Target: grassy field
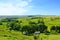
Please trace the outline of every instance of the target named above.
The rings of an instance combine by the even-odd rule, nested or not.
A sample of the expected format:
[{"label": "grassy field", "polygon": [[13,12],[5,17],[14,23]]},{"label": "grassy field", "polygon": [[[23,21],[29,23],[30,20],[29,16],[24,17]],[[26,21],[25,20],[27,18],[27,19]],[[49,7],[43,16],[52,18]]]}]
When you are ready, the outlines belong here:
[{"label": "grassy field", "polygon": [[[23,35],[21,32],[12,30],[13,31],[7,30],[6,24],[8,23],[6,22],[2,22],[2,25],[0,25],[0,40],[34,40],[34,36],[33,35],[31,36]],[[49,32],[51,27],[51,26],[56,25],[60,25],[60,17],[50,16],[51,17],[45,17],[43,18],[44,20],[45,25],[49,26],[48,27]],[[41,33],[38,38],[38,40],[60,40],[60,34],[55,35],[55,34],[46,35],[42,33]],[[21,26],[25,25],[29,25],[28,22],[30,21],[38,23],[37,22],[38,18],[36,19],[31,19],[31,17],[26,17],[28,18],[17,18],[17,19],[19,22],[22,21]],[[2,18],[1,19],[2,21]]]},{"label": "grassy field", "polygon": [[41,34],[39,38],[39,40],[60,40],[60,35],[47,35]]}]

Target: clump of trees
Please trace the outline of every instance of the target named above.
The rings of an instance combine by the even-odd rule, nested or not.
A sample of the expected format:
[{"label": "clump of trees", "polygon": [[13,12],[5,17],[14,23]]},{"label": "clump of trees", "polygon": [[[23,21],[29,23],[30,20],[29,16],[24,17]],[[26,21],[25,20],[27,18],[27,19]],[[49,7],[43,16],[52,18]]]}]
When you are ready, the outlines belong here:
[{"label": "clump of trees", "polygon": [[51,32],[54,33],[52,32],[56,33],[60,33],[60,26],[52,26],[50,30],[50,32]]},{"label": "clump of trees", "polygon": [[20,25],[19,23],[11,22],[12,23],[7,23],[7,28],[8,26],[9,30],[15,30],[20,31],[21,26]]}]

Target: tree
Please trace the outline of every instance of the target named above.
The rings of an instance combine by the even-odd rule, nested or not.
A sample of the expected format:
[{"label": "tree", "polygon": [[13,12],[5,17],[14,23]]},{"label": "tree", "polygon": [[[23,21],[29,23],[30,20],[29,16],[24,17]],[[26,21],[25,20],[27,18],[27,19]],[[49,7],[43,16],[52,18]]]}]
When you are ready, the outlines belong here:
[{"label": "tree", "polygon": [[35,27],[34,29],[32,25],[27,25],[23,26],[21,31],[22,31],[23,34],[25,32],[26,35],[31,34],[35,32]]},{"label": "tree", "polygon": [[45,25],[39,25],[40,32],[43,33],[46,29],[47,31],[47,26]]},{"label": "tree", "polygon": [[59,28],[55,26],[52,26],[50,30],[51,33],[53,34],[57,34],[58,33],[57,29]]},{"label": "tree", "polygon": [[26,34],[27,35],[30,29],[31,28],[27,25],[26,25],[24,26],[23,26],[21,30],[23,34]]},{"label": "tree", "polygon": [[15,30],[20,31],[21,26],[20,25],[20,24],[13,22],[9,23],[8,22],[7,27],[11,30]]},{"label": "tree", "polygon": [[55,30],[57,28],[54,26],[52,26],[50,30]]},{"label": "tree", "polygon": [[0,25],[2,25],[2,22],[0,22]]},{"label": "tree", "polygon": [[59,34],[60,32],[60,26],[56,26],[56,30]]}]

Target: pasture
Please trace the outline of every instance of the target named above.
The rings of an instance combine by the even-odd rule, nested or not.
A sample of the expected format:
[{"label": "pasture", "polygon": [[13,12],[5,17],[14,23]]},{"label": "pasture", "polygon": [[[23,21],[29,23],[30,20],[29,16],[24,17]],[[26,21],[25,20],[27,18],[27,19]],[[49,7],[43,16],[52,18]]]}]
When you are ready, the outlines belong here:
[{"label": "pasture", "polygon": [[[36,31],[40,31],[41,33],[37,36],[40,36],[36,39],[39,40],[60,40],[60,29],[59,31],[60,28],[60,16],[42,16],[44,17],[38,16],[28,16],[30,17],[26,17],[12,18],[0,18],[0,40],[35,40],[34,37],[35,36],[34,33]],[[57,28],[53,29],[55,28],[51,29],[54,25],[54,28],[56,26],[57,27],[58,25],[59,28]],[[25,32],[25,34],[22,33]],[[49,32],[49,36],[48,34]],[[41,25],[43,26],[40,26]],[[37,28],[37,29],[36,30],[36,28]],[[41,30],[42,30],[42,31],[41,32]],[[48,32],[47,33],[47,31],[48,31]]]}]

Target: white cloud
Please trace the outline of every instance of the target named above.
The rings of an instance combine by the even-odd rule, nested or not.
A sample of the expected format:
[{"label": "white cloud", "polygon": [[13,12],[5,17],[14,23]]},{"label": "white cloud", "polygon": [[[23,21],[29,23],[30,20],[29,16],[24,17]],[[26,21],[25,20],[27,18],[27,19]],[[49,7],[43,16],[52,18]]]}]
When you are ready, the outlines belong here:
[{"label": "white cloud", "polygon": [[4,2],[1,2],[0,5],[0,15],[23,15],[28,12],[31,8],[32,6],[28,4],[33,0],[21,1],[23,0],[17,0],[19,1],[15,0],[6,0],[5,4]]},{"label": "white cloud", "polygon": [[28,5],[28,2],[24,1],[23,1],[21,2],[17,4],[16,3],[16,7],[15,5],[14,7],[12,3],[0,3],[0,15],[22,15],[29,10],[25,8],[22,8]]}]

